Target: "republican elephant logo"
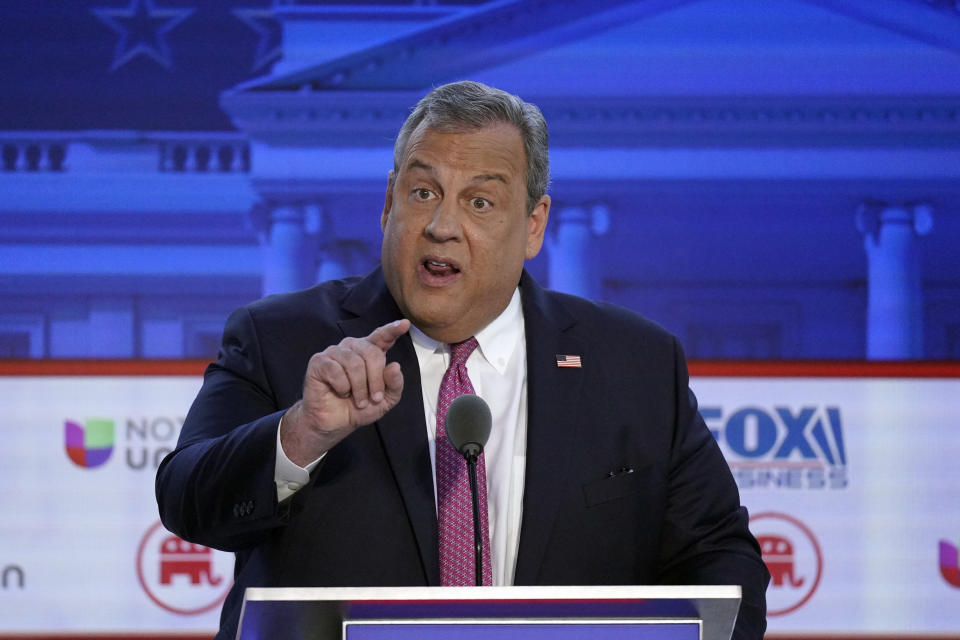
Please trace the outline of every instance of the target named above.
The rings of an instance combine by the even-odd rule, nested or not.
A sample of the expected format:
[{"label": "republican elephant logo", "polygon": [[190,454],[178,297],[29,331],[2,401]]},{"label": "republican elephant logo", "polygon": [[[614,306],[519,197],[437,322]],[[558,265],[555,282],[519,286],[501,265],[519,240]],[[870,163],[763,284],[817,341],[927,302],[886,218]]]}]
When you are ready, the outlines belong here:
[{"label": "republican elephant logo", "polygon": [[793,544],[786,537],[775,535],[761,535],[756,538],[760,545],[763,559],[771,575],[771,580],[774,587],[780,587],[787,583],[792,588],[797,588],[803,585],[805,578],[795,576],[796,567]]},{"label": "republican elephant logo", "polygon": [[216,586],[222,582],[222,576],[213,576],[212,571],[212,550],[206,547],[184,541],[176,536],[169,536],[162,541],[160,555],[160,584],[169,585],[175,575],[187,575],[192,585],[206,584]]}]

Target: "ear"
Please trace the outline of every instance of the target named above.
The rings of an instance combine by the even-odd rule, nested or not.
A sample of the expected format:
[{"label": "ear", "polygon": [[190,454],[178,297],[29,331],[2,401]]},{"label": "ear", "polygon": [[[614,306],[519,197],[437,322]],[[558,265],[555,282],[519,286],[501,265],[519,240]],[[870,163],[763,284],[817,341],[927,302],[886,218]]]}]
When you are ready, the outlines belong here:
[{"label": "ear", "polygon": [[392,169],[388,174],[388,181],[384,201],[384,206],[381,217],[381,229],[385,230],[386,225],[389,214],[392,208],[393,193],[393,189],[395,181],[395,173]]},{"label": "ear", "polygon": [[528,232],[526,252],[525,258],[528,260],[534,258],[539,252],[542,246],[545,231],[549,215],[549,211],[551,204],[551,198],[547,195],[543,195],[533,210],[528,216]]}]

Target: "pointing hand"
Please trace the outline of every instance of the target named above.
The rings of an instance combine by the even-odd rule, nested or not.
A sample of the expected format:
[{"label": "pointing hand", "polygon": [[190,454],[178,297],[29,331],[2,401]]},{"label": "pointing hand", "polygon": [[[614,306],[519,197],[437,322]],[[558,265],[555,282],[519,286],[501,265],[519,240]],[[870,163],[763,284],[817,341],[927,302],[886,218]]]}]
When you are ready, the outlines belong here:
[{"label": "pointing hand", "polygon": [[304,466],[329,450],[358,427],[373,423],[398,403],[403,389],[403,376],[398,362],[386,363],[386,352],[393,346],[397,339],[409,330],[410,322],[404,319],[381,326],[364,338],[349,337],[310,357],[304,382],[303,398],[291,407],[283,417],[281,432],[281,444],[286,455],[298,465]]}]

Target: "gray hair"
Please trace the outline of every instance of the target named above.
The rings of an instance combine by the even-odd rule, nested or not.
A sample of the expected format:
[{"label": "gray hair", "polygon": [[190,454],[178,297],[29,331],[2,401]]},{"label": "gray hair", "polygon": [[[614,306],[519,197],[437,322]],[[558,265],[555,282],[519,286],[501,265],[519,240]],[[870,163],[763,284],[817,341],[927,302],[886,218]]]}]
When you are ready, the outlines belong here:
[{"label": "gray hair", "polygon": [[399,131],[394,148],[394,173],[399,172],[400,164],[410,136],[423,123],[436,130],[456,132],[481,128],[494,123],[504,122],[517,126],[523,140],[526,158],[527,213],[531,213],[540,199],[546,192],[549,181],[548,133],[545,120],[538,107],[504,91],[473,81],[462,81],[436,87],[417,103]]}]

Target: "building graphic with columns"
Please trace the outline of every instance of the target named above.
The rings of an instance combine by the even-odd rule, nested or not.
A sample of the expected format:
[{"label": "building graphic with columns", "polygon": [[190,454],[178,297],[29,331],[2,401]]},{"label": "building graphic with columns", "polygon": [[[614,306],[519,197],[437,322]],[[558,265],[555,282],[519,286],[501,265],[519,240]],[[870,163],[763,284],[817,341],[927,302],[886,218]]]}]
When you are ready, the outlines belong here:
[{"label": "building graphic with columns", "polygon": [[[501,87],[541,106],[550,128],[553,207],[544,252],[527,267],[545,286],[635,308],[677,334],[692,358],[955,359],[960,356],[960,15],[953,3],[916,0],[632,1],[550,2],[527,0],[368,3],[295,0],[196,3],[101,0],[62,8],[8,13],[17,31],[0,107],[0,358],[212,358],[228,311],[258,297],[365,272],[379,262],[379,221],[396,132],[412,105],[434,85],[467,77]],[[44,44],[57,28],[83,39]]]}]

